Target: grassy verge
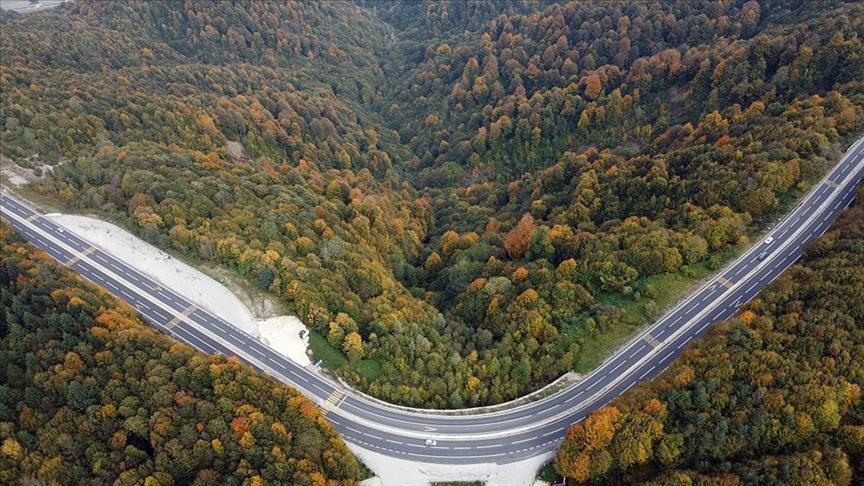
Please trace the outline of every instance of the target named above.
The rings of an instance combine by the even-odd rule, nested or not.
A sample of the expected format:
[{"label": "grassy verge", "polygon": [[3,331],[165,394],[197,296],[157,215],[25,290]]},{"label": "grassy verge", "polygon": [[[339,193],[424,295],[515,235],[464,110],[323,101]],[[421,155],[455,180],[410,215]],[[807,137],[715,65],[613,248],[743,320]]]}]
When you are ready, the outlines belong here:
[{"label": "grassy verge", "polygon": [[381,364],[377,360],[371,359],[360,360],[356,365],[355,369],[361,376],[370,381],[376,380],[381,375]]},{"label": "grassy verge", "polygon": [[633,292],[629,297],[618,294],[599,295],[596,300],[596,304],[615,308],[617,312],[613,325],[609,326],[604,332],[587,335],[583,328],[570,330],[569,334],[581,345],[581,351],[573,370],[578,373],[586,373],[594,369],[616,349],[632,337],[636,330],[660,317],[667,310],[701,285],[703,280],[710,276],[742,252],[746,248],[742,245],[729,248],[710,257],[703,262],[688,267],[685,273],[670,273],[654,275],[641,278],[632,284]]},{"label": "grassy verge", "polygon": [[322,336],[312,330],[309,337],[309,346],[313,352],[313,362],[319,359],[323,360],[322,366],[332,370],[345,371],[353,371],[366,379],[371,381],[377,379],[381,372],[381,365],[377,360],[371,359],[363,359],[352,363],[343,353],[333,346]]},{"label": "grassy verge", "polygon": [[323,359],[322,366],[335,370],[340,369],[348,365],[348,361],[346,357],[329,343],[326,339],[315,332],[311,330],[309,338],[309,346],[313,352],[314,360]]}]

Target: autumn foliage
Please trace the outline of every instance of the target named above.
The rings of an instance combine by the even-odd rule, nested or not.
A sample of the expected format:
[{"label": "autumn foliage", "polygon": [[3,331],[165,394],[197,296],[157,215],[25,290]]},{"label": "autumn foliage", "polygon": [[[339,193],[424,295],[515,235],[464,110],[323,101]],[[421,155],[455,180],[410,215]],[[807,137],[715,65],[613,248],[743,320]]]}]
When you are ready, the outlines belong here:
[{"label": "autumn foliage", "polygon": [[509,257],[515,260],[521,259],[527,251],[531,236],[533,235],[535,228],[534,220],[530,213],[526,213],[519,221],[517,225],[507,234],[504,243],[504,247]]},{"label": "autumn foliage", "polygon": [[864,232],[864,189],[859,188],[856,206],[845,211],[827,233],[809,246],[804,258],[773,283],[732,320],[719,325],[706,339],[696,342],[657,379],[635,387],[582,422],[571,426],[555,460],[555,469],[576,483],[617,484],[801,484],[808,483],[851,485],[864,475],[864,402],[861,391],[864,368]]},{"label": "autumn foliage", "polygon": [[[128,307],[23,242],[4,221],[0,224],[0,364],[0,483],[155,485],[165,484],[355,484],[360,475],[358,463],[310,401],[292,389],[230,359],[207,356],[154,331]],[[303,408],[312,408],[311,417]]]},{"label": "autumn foliage", "polygon": [[861,2],[716,1],[640,2],[576,1],[546,2],[381,2],[143,1],[73,1],[54,11],[0,18],[0,154],[40,178],[29,188],[71,212],[95,213],[124,225],[143,239],[191,262],[225,268],[281,302],[308,325],[326,365],[355,387],[386,400],[422,407],[477,406],[516,398],[572,370],[589,370],[617,337],[646,322],[659,310],[657,299],[674,299],[664,282],[684,284],[716,268],[788,206],[862,130]]}]

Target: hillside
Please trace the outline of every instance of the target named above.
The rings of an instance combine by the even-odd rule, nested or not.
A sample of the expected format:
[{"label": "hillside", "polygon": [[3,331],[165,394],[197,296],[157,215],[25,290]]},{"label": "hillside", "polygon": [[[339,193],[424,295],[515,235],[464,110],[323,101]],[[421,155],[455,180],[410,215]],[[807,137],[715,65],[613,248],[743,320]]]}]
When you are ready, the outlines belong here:
[{"label": "hillside", "polygon": [[864,9],[860,3],[718,2],[322,2],[76,2],[57,11],[3,21],[0,120],[3,155],[42,174],[46,161],[54,170],[26,188],[70,209],[92,211],[122,223],[148,241],[191,260],[226,266],[278,298],[316,332],[311,342],[318,357],[356,387],[386,400],[417,406],[460,407],[501,402],[525,394],[569,371],[588,371],[620,342],[732,255],[814,181],[864,125],[864,43],[859,39]]},{"label": "hillside", "polygon": [[[862,66],[857,57],[856,8],[834,2],[840,11],[822,5],[781,2],[695,2],[642,3],[636,2],[559,2],[532,13],[504,14],[482,23],[462,22],[471,30],[441,39],[430,34],[427,51],[407,76],[399,79],[389,111],[403,138],[420,158],[420,176],[425,185],[479,183],[491,180],[505,183],[557,163],[562,153],[591,143],[600,150],[626,146],[638,149],[651,146],[662,155],[656,144],[670,127],[703,121],[723,123],[721,119],[704,120],[709,115],[737,105],[743,111],[760,100],[776,118],[782,108],[806,93],[823,95],[835,89],[847,95],[857,87]],[[451,5],[428,2],[426,32],[436,32],[438,24],[460,24],[459,11],[437,18],[432,5],[446,11]],[[419,17],[410,4],[394,16],[415,19]],[[525,4],[504,3],[497,8],[506,11]],[[735,192],[724,203],[731,206]]]},{"label": "hillside", "polygon": [[232,358],[207,356],[154,331],[131,308],[77,276],[19,238],[5,222],[0,222],[0,421],[0,483],[9,484],[218,484],[355,484],[361,475],[357,462],[314,404],[292,389],[263,376]]},{"label": "hillside", "polygon": [[855,206],[845,211],[825,235],[808,246],[805,256],[745,307],[734,319],[716,326],[706,339],[693,343],[657,380],[639,385],[571,428],[554,464],[559,471],[572,479],[598,484],[826,484],[847,485],[864,476],[864,403],[861,392],[864,382],[864,188],[859,188]]}]

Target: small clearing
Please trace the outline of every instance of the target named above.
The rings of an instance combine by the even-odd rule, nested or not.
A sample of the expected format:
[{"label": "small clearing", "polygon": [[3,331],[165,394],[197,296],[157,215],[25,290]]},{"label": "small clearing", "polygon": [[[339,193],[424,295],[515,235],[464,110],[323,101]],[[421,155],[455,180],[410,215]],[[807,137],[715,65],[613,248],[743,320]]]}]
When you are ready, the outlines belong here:
[{"label": "small clearing", "polygon": [[14,187],[22,187],[30,182],[40,178],[46,174],[50,173],[53,169],[52,165],[39,163],[35,160],[30,163],[37,169],[33,169],[17,164],[7,157],[0,156],[0,177]]}]

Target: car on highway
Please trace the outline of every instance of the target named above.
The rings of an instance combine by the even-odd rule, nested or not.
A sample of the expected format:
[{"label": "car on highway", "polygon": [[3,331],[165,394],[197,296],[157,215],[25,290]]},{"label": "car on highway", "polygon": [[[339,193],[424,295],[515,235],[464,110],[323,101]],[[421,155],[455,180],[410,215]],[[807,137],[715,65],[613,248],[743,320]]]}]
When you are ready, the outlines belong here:
[{"label": "car on highway", "polygon": [[767,251],[763,251],[757,255],[757,259],[760,261],[762,261],[767,257],[768,253]]},{"label": "car on highway", "polygon": [[425,445],[428,446],[435,446],[437,443],[437,441],[433,439],[426,439],[425,441]]},{"label": "car on highway", "polygon": [[772,242],[773,244],[774,239],[772,236],[767,237],[764,242],[766,245],[770,245]]}]

